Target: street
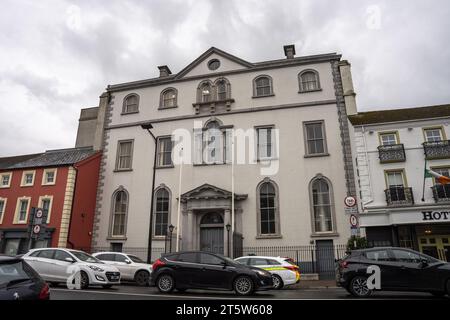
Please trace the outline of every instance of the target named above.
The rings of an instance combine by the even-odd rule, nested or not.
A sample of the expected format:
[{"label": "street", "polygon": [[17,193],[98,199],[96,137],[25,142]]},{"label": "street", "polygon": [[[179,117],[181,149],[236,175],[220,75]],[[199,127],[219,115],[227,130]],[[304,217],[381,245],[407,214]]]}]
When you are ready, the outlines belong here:
[{"label": "street", "polygon": [[[160,300],[164,299],[189,300],[204,300],[211,299],[215,300],[228,299],[238,300],[271,299],[347,299],[355,299],[347,293],[344,289],[332,287],[326,288],[289,288],[281,290],[261,291],[249,297],[238,297],[233,292],[229,291],[188,290],[187,292],[181,293],[175,291],[171,294],[162,294],[154,287],[141,287],[125,284],[110,289],[96,288],[90,288],[86,290],[70,290],[62,286],[54,287],[51,288],[51,300]],[[431,294],[425,293],[381,292],[376,292],[368,299],[411,300],[424,300],[449,299],[447,298],[435,298]]]}]

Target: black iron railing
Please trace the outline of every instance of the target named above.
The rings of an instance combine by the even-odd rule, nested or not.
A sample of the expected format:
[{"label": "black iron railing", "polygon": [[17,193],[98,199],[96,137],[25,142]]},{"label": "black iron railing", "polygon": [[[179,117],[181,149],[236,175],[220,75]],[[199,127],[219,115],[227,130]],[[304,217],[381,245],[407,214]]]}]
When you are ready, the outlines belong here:
[{"label": "black iron railing", "polygon": [[450,140],[442,140],[444,141],[428,142],[424,142],[423,145],[426,160],[441,159],[445,159],[450,158]]},{"label": "black iron railing", "polygon": [[411,187],[391,187],[385,190],[386,200],[388,206],[402,206],[413,205],[414,203],[414,199],[413,192]]},{"label": "black iron railing", "polygon": [[433,196],[435,200],[435,202],[439,203],[444,202],[450,202],[450,184],[437,184],[433,186],[432,185]]},{"label": "black iron railing", "polygon": [[396,144],[394,145],[386,145],[378,146],[378,148],[380,163],[405,162],[406,158],[404,146],[403,144]]}]

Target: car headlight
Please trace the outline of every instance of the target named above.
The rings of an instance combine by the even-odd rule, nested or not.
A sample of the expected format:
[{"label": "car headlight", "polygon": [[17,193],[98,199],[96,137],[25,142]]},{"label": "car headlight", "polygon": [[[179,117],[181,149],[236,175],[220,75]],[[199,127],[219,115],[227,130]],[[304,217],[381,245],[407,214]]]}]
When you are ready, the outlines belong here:
[{"label": "car headlight", "polygon": [[262,270],[258,270],[256,271],[259,275],[264,276],[268,276],[269,273],[266,271]]},{"label": "car headlight", "polygon": [[89,268],[93,270],[98,272],[102,272],[104,271],[103,269],[96,266],[90,265],[89,264]]}]

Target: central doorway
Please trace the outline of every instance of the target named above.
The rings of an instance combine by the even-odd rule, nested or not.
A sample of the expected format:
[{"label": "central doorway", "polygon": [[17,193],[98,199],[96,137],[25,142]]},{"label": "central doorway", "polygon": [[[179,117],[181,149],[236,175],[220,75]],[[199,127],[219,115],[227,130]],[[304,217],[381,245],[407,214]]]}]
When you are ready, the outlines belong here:
[{"label": "central doorway", "polygon": [[203,251],[211,252],[220,254],[224,254],[224,222],[223,215],[218,212],[208,212],[203,215],[200,222],[200,250]]}]

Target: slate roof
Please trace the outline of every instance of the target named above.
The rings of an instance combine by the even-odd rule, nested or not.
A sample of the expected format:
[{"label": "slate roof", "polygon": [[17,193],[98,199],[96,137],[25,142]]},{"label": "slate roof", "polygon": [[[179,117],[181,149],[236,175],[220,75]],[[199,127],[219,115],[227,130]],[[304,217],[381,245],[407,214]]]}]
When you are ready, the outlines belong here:
[{"label": "slate roof", "polygon": [[32,154],[16,156],[4,157],[0,158],[0,170],[8,168],[18,163],[23,162],[38,156],[42,155],[42,153],[37,153],[39,154]]},{"label": "slate roof", "polygon": [[76,148],[53,150],[49,150],[37,156],[32,158],[12,165],[7,168],[9,169],[34,168],[39,167],[59,166],[72,165],[85,159],[96,153],[92,147],[84,147],[80,148]]},{"label": "slate roof", "polygon": [[397,109],[363,112],[353,115],[347,116],[353,125],[361,125],[381,123],[403,121],[438,118],[446,117],[450,116],[450,104],[445,105],[439,105],[422,107],[410,108]]}]

